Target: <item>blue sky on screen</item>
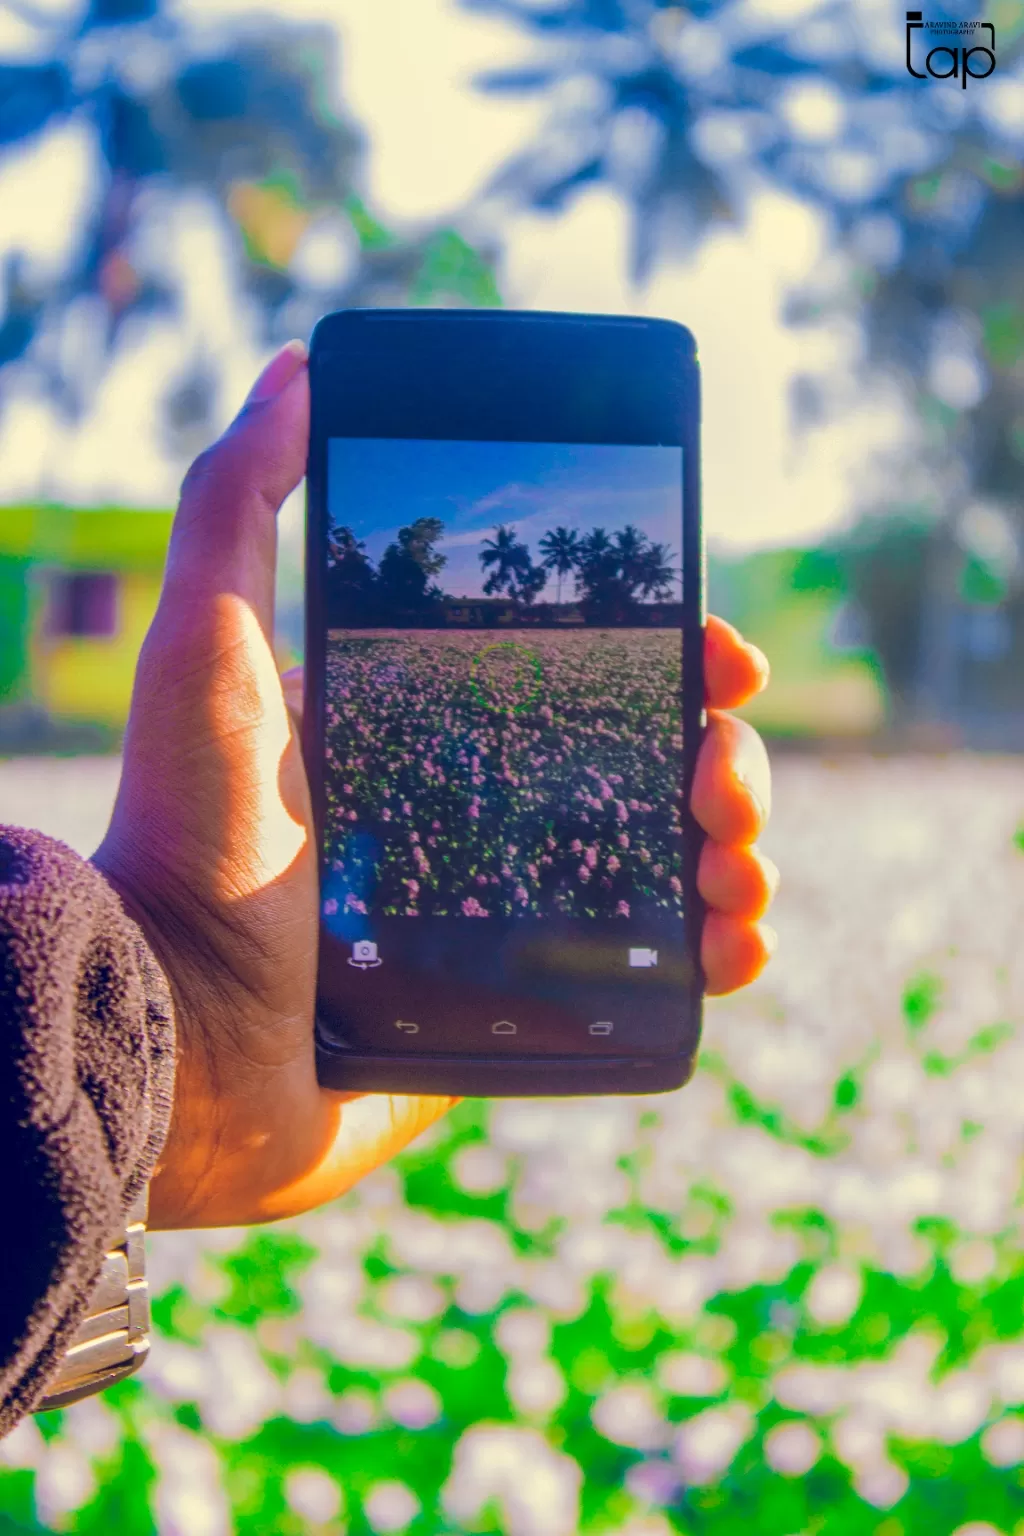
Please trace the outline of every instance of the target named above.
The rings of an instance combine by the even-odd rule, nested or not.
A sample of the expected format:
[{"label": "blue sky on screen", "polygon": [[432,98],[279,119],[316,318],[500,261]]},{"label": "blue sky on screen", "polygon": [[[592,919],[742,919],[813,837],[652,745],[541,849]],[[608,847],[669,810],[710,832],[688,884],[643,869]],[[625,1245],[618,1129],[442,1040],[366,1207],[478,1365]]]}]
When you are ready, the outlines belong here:
[{"label": "blue sky on screen", "polygon": [[[401,528],[419,517],[438,517],[445,525],[445,536],[437,549],[448,558],[440,579],[444,590],[455,596],[480,597],[487,574],[478,560],[482,544],[500,523],[513,526],[537,560],[539,539],[559,525],[585,533],[602,526],[610,535],[632,523],[653,541],[667,545],[678,567],[681,548],[681,489],[682,451],[679,447],[423,441],[376,439],[332,439],[329,450],[328,507],[333,523],[350,527],[365,544],[368,556],[375,564]],[[541,597],[553,599],[556,585],[553,576]]]}]

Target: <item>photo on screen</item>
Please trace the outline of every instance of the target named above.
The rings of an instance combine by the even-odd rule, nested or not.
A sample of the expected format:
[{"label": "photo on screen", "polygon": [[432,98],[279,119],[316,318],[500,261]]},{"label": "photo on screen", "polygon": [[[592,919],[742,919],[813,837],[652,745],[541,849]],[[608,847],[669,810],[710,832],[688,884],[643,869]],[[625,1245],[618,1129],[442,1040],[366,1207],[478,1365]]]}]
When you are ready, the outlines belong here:
[{"label": "photo on screen", "polygon": [[350,919],[362,916],[618,918],[682,915],[682,450],[677,447],[336,439],[329,446],[326,606],[325,919],[340,932],[356,932]]}]

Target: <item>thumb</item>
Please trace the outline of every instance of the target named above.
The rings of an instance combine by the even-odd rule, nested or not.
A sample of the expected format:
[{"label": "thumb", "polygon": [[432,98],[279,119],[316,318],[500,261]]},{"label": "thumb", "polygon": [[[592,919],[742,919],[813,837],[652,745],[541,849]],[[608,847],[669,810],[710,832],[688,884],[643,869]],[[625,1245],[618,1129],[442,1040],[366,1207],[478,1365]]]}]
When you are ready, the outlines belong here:
[{"label": "thumb", "polygon": [[261,374],[237,417],[222,436],[196,459],[186,475],[172,531],[161,603],[180,616],[184,608],[204,607],[221,594],[234,593],[250,607],[268,640],[272,642],[277,551],[277,514],[282,503],[305,475],[309,429],[308,355],[304,342],[292,341],[280,351]]}]

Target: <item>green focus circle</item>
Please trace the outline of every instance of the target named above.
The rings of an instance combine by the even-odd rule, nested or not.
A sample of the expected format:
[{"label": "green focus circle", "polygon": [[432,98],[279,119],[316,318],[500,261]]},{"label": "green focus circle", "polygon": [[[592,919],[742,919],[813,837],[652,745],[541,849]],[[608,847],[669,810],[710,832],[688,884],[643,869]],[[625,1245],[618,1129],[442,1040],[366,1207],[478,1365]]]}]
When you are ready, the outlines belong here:
[{"label": "green focus circle", "polygon": [[470,672],[470,687],[482,706],[495,711],[510,709],[512,713],[519,713],[528,708],[540,691],[543,680],[543,668],[539,657],[532,650],[510,641],[491,644],[474,655]]}]

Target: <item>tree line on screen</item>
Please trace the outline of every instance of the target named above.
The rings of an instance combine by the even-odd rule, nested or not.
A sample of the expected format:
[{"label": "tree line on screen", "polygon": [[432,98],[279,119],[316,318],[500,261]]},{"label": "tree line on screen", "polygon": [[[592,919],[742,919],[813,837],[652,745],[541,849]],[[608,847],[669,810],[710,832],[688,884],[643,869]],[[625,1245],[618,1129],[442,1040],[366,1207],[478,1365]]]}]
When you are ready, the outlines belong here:
[{"label": "tree line on screen", "polygon": [[[611,534],[599,526],[586,533],[564,527],[553,528],[538,541],[536,557],[511,524],[499,524],[483,542],[478,558],[486,576],[482,590],[488,598],[503,598],[521,609],[531,609],[553,577],[559,606],[570,591],[586,622],[625,623],[644,602],[670,601],[677,596],[678,575],[671,550],[631,525]],[[365,546],[348,526],[334,526],[328,540],[327,606],[329,623],[389,623],[399,619],[429,622],[432,612],[439,617],[447,595],[437,581],[448,560],[437,548],[444,536],[444,523],[435,517],[421,517],[400,529],[396,541],[387,546],[376,568],[366,553]]]}]

